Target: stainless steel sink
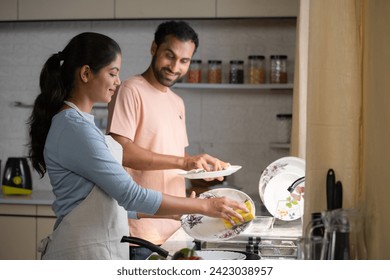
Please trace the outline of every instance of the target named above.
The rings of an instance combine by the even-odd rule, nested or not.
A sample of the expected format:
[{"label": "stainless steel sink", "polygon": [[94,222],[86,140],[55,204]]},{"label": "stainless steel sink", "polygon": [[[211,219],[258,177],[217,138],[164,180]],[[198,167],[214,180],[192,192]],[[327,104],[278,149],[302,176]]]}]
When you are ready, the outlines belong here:
[{"label": "stainless steel sink", "polygon": [[198,250],[232,250],[258,254],[261,259],[298,259],[298,243],[302,235],[301,224],[301,220],[292,221],[286,222],[275,220],[273,227],[268,230],[257,232],[250,229],[247,231],[229,240],[217,241],[201,241],[195,240],[196,248]]}]

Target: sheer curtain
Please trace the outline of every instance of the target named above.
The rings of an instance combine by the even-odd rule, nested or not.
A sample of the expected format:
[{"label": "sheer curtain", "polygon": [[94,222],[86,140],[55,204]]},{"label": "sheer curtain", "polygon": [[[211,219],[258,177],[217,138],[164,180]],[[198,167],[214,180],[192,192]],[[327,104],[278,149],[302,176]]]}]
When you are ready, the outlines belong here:
[{"label": "sheer curtain", "polygon": [[324,211],[326,207],[326,173],[329,168],[335,169],[336,179],[343,183],[343,208],[357,208],[363,210],[360,222],[365,228],[363,238],[366,244],[369,259],[390,259],[390,240],[385,237],[390,235],[390,205],[389,201],[390,195],[390,165],[390,109],[390,80],[389,75],[390,53],[390,0],[301,0],[298,35],[296,73],[294,92],[292,146],[291,154],[306,159],[306,180],[304,225],[310,220],[311,213]]}]

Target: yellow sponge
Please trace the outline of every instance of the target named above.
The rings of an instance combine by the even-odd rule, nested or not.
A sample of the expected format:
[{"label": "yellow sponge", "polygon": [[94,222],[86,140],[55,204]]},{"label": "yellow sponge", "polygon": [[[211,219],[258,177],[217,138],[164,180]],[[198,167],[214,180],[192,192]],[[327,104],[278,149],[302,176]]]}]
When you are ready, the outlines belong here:
[{"label": "yellow sponge", "polygon": [[[231,217],[234,222],[235,222],[236,226],[239,225],[244,224],[242,223],[248,222],[254,219],[254,210],[252,204],[249,200],[246,200],[244,203],[247,208],[248,208],[249,212],[246,212],[240,209],[234,210],[244,218],[244,222],[239,221],[238,218],[234,217]],[[228,220],[224,219],[223,222],[226,229],[231,229],[233,226]]]}]

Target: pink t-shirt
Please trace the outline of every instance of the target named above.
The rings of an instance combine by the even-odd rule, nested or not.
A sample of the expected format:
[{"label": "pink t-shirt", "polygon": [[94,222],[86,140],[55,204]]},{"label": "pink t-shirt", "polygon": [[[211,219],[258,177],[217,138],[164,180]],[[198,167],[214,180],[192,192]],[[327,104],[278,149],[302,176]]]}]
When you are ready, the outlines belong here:
[{"label": "pink t-shirt", "polygon": [[[185,122],[185,107],[182,99],[169,89],[165,92],[160,91],[148,83],[140,74],[124,81],[115,95],[109,105],[107,133],[114,133],[128,138],[138,145],[156,153],[179,156],[184,156],[188,140]],[[185,182],[183,177],[177,175],[178,170],[166,170],[142,171],[125,168],[137,183],[144,187],[160,191],[164,193],[179,196],[185,196]],[[163,244],[180,226],[180,222],[169,219],[145,219],[135,220],[129,219],[130,236],[143,238],[155,244]]]}]

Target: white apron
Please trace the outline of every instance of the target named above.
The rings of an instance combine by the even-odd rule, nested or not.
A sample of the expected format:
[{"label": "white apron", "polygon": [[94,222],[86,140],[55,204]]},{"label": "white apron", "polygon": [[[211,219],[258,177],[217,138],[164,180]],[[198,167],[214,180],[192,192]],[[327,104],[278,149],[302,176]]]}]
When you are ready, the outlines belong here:
[{"label": "white apron", "polygon": [[[127,212],[123,207],[119,206],[116,200],[109,196],[98,187],[94,186],[92,190],[86,198],[68,214],[63,219],[56,229],[47,237],[41,241],[41,245],[38,251],[42,253],[42,259],[51,259],[62,260],[69,259],[74,260],[81,259],[86,260],[107,259],[111,260],[118,259],[129,260],[129,251],[128,244],[120,242],[121,238],[129,234],[128,225]],[[122,146],[109,136],[105,136],[107,145],[109,146],[111,152],[118,162],[122,163]],[[83,116],[83,115],[73,103],[67,102],[65,103],[74,108]]]}]

